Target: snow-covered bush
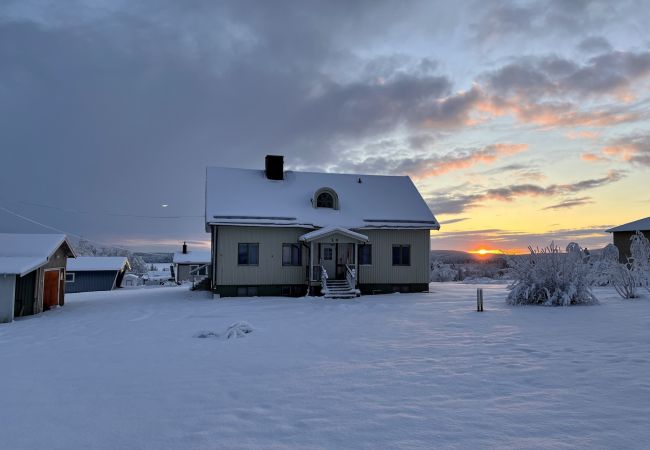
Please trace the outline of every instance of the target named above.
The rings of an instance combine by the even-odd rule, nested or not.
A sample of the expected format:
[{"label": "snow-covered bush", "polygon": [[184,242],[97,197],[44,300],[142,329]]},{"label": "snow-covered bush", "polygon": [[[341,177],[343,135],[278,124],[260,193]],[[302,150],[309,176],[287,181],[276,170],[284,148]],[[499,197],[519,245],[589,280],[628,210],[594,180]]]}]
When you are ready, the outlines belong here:
[{"label": "snow-covered bush", "polygon": [[553,306],[565,306],[577,304],[593,304],[599,302],[591,290],[588,277],[589,273],[589,267],[584,253],[577,244],[571,243],[567,248],[567,253],[562,253],[559,247],[552,243],[547,247],[542,249],[529,247],[530,254],[526,255],[508,257],[513,282],[509,287],[510,292],[507,298],[507,302],[514,305],[527,304],[539,304]]},{"label": "snow-covered bush", "polygon": [[639,284],[650,291],[650,242],[641,231],[638,231],[630,238],[631,242],[631,247],[630,245],[632,263],[637,273]]},{"label": "snow-covered bush", "polygon": [[602,251],[600,256],[592,256],[589,261],[591,267],[589,275],[590,284],[597,286],[607,286],[612,284],[612,274],[615,266],[619,264],[619,252],[617,247],[612,244],[608,244]]},{"label": "snow-covered bush", "polygon": [[438,260],[435,260],[430,263],[430,281],[435,282],[456,281],[458,274],[458,270],[454,268],[449,264],[444,263]]},{"label": "snow-covered bush", "polygon": [[602,285],[611,284],[622,298],[629,299],[639,297],[638,289],[643,286],[650,291],[650,241],[638,230],[630,239],[631,243],[630,247],[631,255],[626,262],[619,262],[619,253],[615,246],[610,244],[605,248],[602,257],[592,264],[591,280],[593,284]]}]

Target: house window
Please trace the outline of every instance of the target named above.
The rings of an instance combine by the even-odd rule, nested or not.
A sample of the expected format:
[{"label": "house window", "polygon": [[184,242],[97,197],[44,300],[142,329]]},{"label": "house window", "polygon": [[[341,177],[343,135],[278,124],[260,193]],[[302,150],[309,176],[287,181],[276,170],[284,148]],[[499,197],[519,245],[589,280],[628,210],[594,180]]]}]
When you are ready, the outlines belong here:
[{"label": "house window", "polygon": [[238,265],[258,265],[259,261],[259,243],[238,243]]},{"label": "house window", "polygon": [[65,282],[67,283],[71,283],[75,282],[75,273],[73,272],[66,272],[65,277]]},{"label": "house window", "polygon": [[328,192],[322,192],[317,198],[317,207],[322,208],[334,208],[334,200],[332,195]]},{"label": "house window", "polygon": [[333,258],[333,249],[330,247],[327,247],[323,248],[323,259],[326,260],[332,260]]},{"label": "house window", "polygon": [[302,266],[302,248],[300,244],[294,244],[288,243],[282,245],[282,266]]},{"label": "house window", "polygon": [[338,210],[339,206],[338,197],[335,191],[330,188],[325,187],[317,190],[314,195],[312,199],[312,204],[317,208],[326,208]]},{"label": "house window", "polygon": [[372,265],[372,248],[371,244],[362,244],[358,246],[358,261],[359,265]]},{"label": "house window", "polygon": [[239,286],[237,289],[237,296],[240,297],[250,297],[257,296],[258,294],[257,287],[255,286]]},{"label": "house window", "polygon": [[393,266],[410,266],[410,245],[393,245],[392,250],[392,260]]}]

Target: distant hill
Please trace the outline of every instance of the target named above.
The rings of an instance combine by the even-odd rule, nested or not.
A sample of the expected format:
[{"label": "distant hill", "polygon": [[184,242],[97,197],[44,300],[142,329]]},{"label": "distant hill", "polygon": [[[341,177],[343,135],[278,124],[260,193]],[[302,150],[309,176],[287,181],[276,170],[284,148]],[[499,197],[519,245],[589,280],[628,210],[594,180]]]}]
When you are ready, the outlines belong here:
[{"label": "distant hill", "polygon": [[173,253],[166,253],[160,252],[156,253],[136,252],[134,254],[142,258],[145,262],[150,264],[153,263],[171,263],[173,259]]},{"label": "distant hill", "polygon": [[502,255],[493,255],[489,254],[485,255],[477,255],[462,251],[452,250],[432,250],[430,253],[431,260],[438,260],[444,263],[451,264],[458,264],[480,262],[495,262],[504,258]]}]

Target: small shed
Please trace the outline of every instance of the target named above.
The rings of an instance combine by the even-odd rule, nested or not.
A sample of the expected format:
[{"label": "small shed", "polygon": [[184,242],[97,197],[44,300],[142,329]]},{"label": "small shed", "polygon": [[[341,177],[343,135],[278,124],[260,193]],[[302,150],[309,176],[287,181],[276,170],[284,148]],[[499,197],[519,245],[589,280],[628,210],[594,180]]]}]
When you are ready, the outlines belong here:
[{"label": "small shed", "polygon": [[174,253],[173,260],[175,282],[179,283],[185,281],[197,281],[209,277],[211,265],[211,253],[209,250],[205,251],[189,251],[186,243],[183,243],[181,252]]},{"label": "small shed", "polygon": [[64,306],[65,287],[64,279],[67,259],[76,257],[72,247],[64,234],[28,234],[0,233],[0,323],[11,322],[14,318],[36,314],[57,306]]},{"label": "small shed", "polygon": [[630,242],[630,238],[638,231],[642,232],[646,238],[650,239],[650,217],[634,221],[606,230],[606,232],[612,233],[614,245],[619,249],[619,257],[621,262],[626,262],[628,257],[631,256]]},{"label": "small shed", "polygon": [[109,291],[121,287],[126,272],[131,269],[127,257],[101,257],[89,256],[87,257],[78,257],[68,263],[65,281],[67,292],[72,293],[98,291]]}]

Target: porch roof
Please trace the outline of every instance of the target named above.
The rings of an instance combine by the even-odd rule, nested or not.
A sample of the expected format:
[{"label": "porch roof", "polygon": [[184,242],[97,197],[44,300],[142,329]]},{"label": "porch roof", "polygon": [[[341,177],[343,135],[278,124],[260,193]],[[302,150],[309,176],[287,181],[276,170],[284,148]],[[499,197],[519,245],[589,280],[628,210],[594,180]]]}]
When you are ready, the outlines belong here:
[{"label": "porch roof", "polygon": [[310,232],[300,236],[299,240],[303,242],[309,242],[335,234],[340,234],[355,240],[362,242],[368,242],[369,238],[365,235],[358,233],[342,227],[325,227],[320,229]]}]

